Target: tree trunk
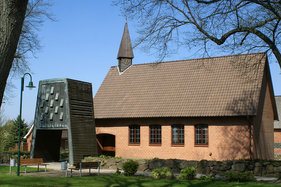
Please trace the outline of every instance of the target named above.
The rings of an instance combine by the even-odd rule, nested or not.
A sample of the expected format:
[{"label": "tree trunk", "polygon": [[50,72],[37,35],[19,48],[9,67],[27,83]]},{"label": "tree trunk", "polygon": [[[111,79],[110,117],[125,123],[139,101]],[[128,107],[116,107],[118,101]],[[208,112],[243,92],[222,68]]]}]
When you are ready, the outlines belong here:
[{"label": "tree trunk", "polygon": [[28,0],[0,0],[0,108],[2,103],[5,88],[11,67],[13,62],[19,39],[21,33],[24,20],[28,2]]}]

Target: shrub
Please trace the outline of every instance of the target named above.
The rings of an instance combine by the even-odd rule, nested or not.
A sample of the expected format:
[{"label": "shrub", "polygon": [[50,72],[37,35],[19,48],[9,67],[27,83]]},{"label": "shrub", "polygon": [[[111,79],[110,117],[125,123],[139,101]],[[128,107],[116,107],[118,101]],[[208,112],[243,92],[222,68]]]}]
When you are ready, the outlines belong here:
[{"label": "shrub", "polygon": [[106,164],[107,163],[103,160],[100,161],[100,166],[105,166]]},{"label": "shrub", "polygon": [[[12,156],[17,156],[18,152],[17,150],[15,151],[4,151],[1,153],[6,154]],[[30,152],[26,151],[20,151],[20,155],[22,156],[29,157],[30,156]]]},{"label": "shrub", "polygon": [[121,159],[121,157],[117,157],[104,155],[100,155],[99,157],[98,155],[98,158],[107,159]]},{"label": "shrub", "polygon": [[178,178],[181,180],[193,180],[195,178],[196,174],[196,169],[193,167],[188,167],[183,169],[182,169]]},{"label": "shrub", "polygon": [[161,167],[163,168],[158,168],[153,170],[151,174],[152,177],[156,179],[164,178],[171,179],[175,176],[174,175],[172,171],[169,168],[165,167]]},{"label": "shrub", "polygon": [[102,155],[100,155],[99,158],[108,159],[112,158],[112,156]]},{"label": "shrub", "polygon": [[[16,151],[2,151],[4,152],[0,152],[0,163],[8,163],[10,162],[10,158],[17,159],[17,156],[18,152]],[[26,158],[30,158],[30,152],[25,151],[21,151],[20,154],[21,156],[20,157],[25,159]]]},{"label": "shrub", "polygon": [[120,176],[121,174],[121,172],[119,168],[117,168],[115,173],[113,174],[116,176]]},{"label": "shrub", "polygon": [[212,181],[215,180],[215,176],[213,175],[202,175],[200,178],[200,180]]},{"label": "shrub", "polygon": [[223,175],[225,180],[230,181],[246,182],[249,181],[255,181],[255,179],[253,173],[251,171],[241,172],[236,172],[226,171]]},{"label": "shrub", "polygon": [[130,176],[134,175],[137,171],[139,165],[137,161],[130,160],[126,161],[126,162],[122,164],[122,169],[124,170],[124,174],[128,176]]}]

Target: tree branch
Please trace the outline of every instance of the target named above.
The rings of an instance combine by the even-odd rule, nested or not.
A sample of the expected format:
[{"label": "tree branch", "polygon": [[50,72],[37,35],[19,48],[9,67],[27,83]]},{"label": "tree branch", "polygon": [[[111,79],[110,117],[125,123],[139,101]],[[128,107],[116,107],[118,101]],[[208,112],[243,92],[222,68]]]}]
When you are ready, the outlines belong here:
[{"label": "tree branch", "polygon": [[197,3],[210,4],[215,3],[221,1],[219,0],[212,0],[208,1],[200,0],[196,0]]}]

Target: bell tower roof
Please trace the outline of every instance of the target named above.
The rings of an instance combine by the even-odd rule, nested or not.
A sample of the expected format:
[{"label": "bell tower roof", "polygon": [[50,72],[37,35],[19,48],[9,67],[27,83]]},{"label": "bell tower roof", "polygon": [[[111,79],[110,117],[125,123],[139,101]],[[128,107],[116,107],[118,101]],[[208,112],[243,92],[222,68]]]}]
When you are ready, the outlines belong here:
[{"label": "bell tower roof", "polygon": [[132,47],[130,38],[128,28],[127,22],[126,21],[125,25],[122,38],[119,49],[117,57],[117,59],[124,58],[130,58],[130,59],[134,58],[133,50]]}]

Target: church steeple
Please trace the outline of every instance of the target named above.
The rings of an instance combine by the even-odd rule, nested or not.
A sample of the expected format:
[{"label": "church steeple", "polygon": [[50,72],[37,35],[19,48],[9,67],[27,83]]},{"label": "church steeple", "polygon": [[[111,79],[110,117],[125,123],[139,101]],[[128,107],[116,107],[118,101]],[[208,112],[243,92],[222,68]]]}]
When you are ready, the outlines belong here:
[{"label": "church steeple", "polygon": [[122,38],[119,49],[117,57],[118,61],[118,63],[119,71],[121,72],[125,71],[128,67],[132,65],[132,60],[134,57],[134,56],[133,52],[130,38],[128,28],[127,22],[126,21],[125,25]]}]

